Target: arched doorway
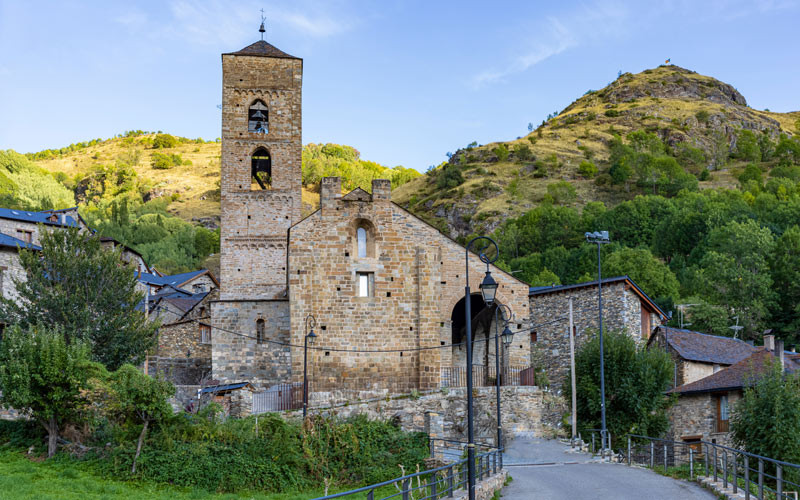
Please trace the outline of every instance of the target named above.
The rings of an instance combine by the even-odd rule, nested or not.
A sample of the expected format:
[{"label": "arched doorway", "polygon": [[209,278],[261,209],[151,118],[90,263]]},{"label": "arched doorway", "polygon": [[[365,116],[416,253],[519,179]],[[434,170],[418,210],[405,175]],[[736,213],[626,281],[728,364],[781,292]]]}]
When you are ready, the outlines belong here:
[{"label": "arched doorway", "polygon": [[[473,383],[477,386],[494,384],[495,358],[496,354],[494,341],[495,323],[495,312],[497,304],[487,307],[480,293],[474,293],[470,298],[472,334],[473,370]],[[466,332],[465,299],[461,298],[452,309],[451,318],[452,365],[449,370],[451,386],[464,386],[466,381]]]}]

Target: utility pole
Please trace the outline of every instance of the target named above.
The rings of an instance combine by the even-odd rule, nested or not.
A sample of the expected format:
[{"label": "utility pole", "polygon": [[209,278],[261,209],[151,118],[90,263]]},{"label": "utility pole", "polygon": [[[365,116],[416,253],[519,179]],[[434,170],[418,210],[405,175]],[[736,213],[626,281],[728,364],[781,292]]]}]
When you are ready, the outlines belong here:
[{"label": "utility pole", "polygon": [[576,441],[577,435],[577,406],[576,383],[575,354],[574,322],[573,315],[573,298],[569,297],[569,330],[570,352],[571,376],[572,413],[572,440],[573,446]]}]

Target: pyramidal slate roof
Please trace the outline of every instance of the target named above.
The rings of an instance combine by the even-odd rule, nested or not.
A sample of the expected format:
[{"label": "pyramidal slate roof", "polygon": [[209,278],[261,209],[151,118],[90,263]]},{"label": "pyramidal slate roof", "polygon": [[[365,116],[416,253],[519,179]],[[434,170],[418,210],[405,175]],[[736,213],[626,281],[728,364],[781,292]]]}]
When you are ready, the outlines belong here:
[{"label": "pyramidal slate roof", "polygon": [[222,54],[225,55],[250,56],[279,58],[298,59],[302,59],[283,52],[274,46],[263,40],[260,40],[236,52]]},{"label": "pyramidal slate roof", "polygon": [[[728,337],[717,336],[673,327],[659,326],[660,333],[664,334],[666,342],[685,360],[692,361],[725,365],[732,365],[750,356],[759,349],[741,340]],[[653,335],[651,339],[657,337]]]}]

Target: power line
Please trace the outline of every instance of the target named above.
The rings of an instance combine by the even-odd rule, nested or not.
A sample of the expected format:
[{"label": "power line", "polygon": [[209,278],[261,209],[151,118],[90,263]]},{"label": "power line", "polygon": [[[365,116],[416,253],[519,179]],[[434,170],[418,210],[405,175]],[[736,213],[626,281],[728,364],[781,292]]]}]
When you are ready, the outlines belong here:
[{"label": "power line", "polygon": [[[254,336],[213,325],[205,325],[217,330],[244,338],[255,340],[261,343],[266,343],[286,347],[302,349],[306,348],[310,350],[333,352],[362,353],[388,353],[411,352],[441,349],[464,346],[467,342],[444,344],[445,345],[400,349],[348,349],[325,347],[307,346],[267,339]],[[529,327],[518,330],[513,334],[530,332],[535,329],[568,319],[568,315],[564,315],[553,319],[549,321],[532,325]],[[597,306],[579,310],[574,312],[581,313],[597,310]],[[480,339],[481,342],[490,340],[503,335],[492,335]],[[200,319],[190,319],[190,321],[199,323]],[[479,341],[473,340],[474,343]]]}]

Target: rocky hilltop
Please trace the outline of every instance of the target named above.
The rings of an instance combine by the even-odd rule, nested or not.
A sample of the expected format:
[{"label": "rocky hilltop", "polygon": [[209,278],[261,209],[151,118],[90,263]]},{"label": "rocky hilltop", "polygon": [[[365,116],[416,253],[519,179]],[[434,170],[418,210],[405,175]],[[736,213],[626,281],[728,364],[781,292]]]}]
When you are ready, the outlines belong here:
[{"label": "rocky hilltop", "polygon": [[[397,190],[394,200],[454,237],[462,237],[475,232],[490,232],[509,216],[515,216],[556,195],[566,181],[574,188],[575,196],[563,203],[582,205],[590,201],[602,201],[612,205],[643,192],[629,186],[617,186],[608,181],[610,146],[613,139],[640,130],[656,134],[684,168],[701,180],[700,186],[732,186],[736,183],[734,176],[742,165],[728,161],[730,153],[736,150],[739,131],[746,130],[777,140],[780,134],[796,134],[800,112],[776,113],[749,108],[744,96],[731,85],[678,66],[666,65],[636,74],[624,73],[603,89],[588,92],[524,137],[480,146],[470,145],[453,153],[449,161]],[[586,173],[587,162],[597,169],[596,174]],[[691,165],[681,159],[684,153],[694,159]],[[703,174],[703,169],[714,174]]]}]

